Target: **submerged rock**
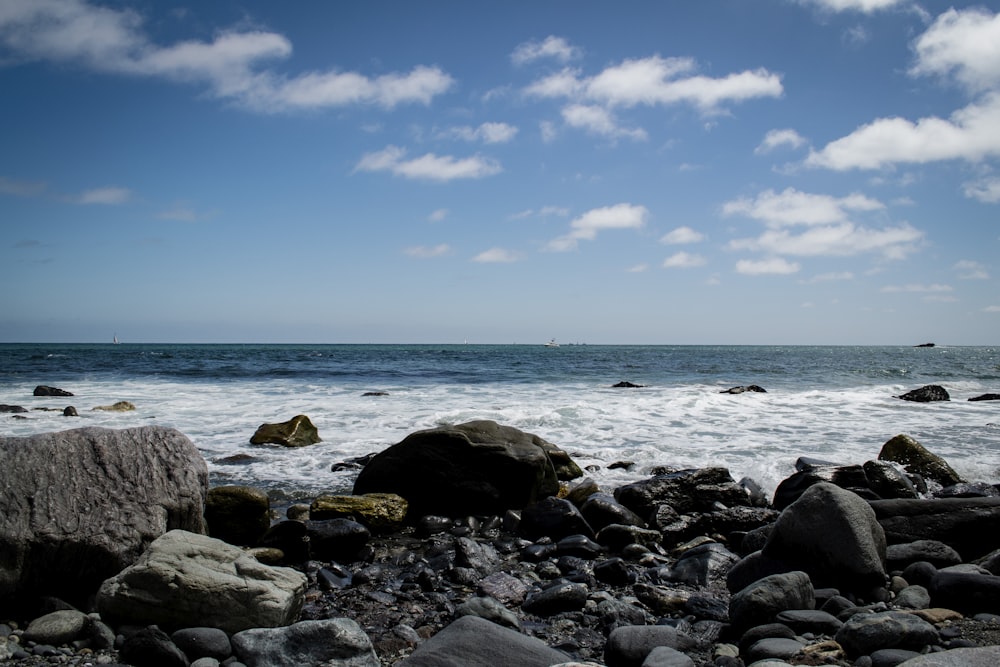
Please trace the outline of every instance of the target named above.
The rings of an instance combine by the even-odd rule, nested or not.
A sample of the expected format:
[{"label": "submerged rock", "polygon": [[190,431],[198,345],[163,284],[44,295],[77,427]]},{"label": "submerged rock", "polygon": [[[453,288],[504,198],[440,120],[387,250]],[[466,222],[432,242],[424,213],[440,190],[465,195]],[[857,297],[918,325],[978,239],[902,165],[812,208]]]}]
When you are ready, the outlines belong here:
[{"label": "submerged rock", "polygon": [[74,394],[60,388],[43,385],[39,385],[34,388],[33,395],[36,396],[57,396],[62,397],[73,396]]},{"label": "submerged rock", "polygon": [[947,391],[939,385],[927,385],[895,397],[903,400],[917,402],[926,402],[949,401],[950,397]]},{"label": "submerged rock", "polygon": [[277,444],[289,447],[301,447],[321,442],[318,431],[306,415],[298,415],[283,423],[267,423],[260,425],[250,440],[250,444]]},{"label": "submerged rock", "polygon": [[135,405],[127,401],[119,401],[111,405],[105,406],[97,406],[91,409],[97,411],[124,412],[132,411],[136,410]]}]

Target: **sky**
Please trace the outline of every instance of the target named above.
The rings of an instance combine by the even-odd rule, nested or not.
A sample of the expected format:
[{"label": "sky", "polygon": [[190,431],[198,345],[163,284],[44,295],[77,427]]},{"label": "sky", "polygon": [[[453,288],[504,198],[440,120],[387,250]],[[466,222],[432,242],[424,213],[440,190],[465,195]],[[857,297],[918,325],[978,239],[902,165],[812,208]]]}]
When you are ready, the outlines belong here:
[{"label": "sky", "polygon": [[127,342],[428,343],[759,344],[991,345],[1000,343],[1000,17],[997,4],[901,0],[497,1],[355,2],[0,0],[0,342]]}]

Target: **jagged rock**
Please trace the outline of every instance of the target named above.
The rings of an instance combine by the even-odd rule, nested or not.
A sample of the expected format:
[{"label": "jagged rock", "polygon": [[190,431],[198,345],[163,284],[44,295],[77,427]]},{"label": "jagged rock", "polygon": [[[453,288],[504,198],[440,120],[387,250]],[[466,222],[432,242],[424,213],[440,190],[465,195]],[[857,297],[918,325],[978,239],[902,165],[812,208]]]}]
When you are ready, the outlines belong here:
[{"label": "jagged rock", "polygon": [[942,458],[930,452],[909,435],[899,434],[885,443],[879,453],[878,459],[892,461],[903,465],[906,471],[936,482],[946,487],[964,481]]},{"label": "jagged rock", "polygon": [[322,495],[314,499],[310,507],[310,517],[315,520],[352,517],[374,531],[387,532],[398,530],[402,525],[407,515],[408,507],[407,501],[399,495],[386,493],[371,493],[363,495]]},{"label": "jagged rock", "polygon": [[63,389],[44,385],[39,385],[34,388],[33,395],[36,396],[53,396],[62,397],[73,396],[74,394]]},{"label": "jagged rock", "polygon": [[942,387],[938,385],[927,385],[896,397],[906,401],[921,402],[949,401],[950,397],[947,391]]},{"label": "jagged rock", "polygon": [[270,526],[270,502],[266,493],[257,488],[245,486],[221,486],[210,489],[206,498],[205,517],[208,527],[209,535],[235,545],[244,546],[254,546]]},{"label": "jagged rock", "polygon": [[358,476],[352,492],[357,495],[376,492],[394,493],[406,498],[414,515],[436,514],[455,516],[501,514],[508,509],[520,509],[542,498],[557,494],[560,478],[583,476],[576,464],[568,465],[569,457],[555,446],[534,435],[484,419],[453,426],[418,431],[373,457]]},{"label": "jagged rock", "polygon": [[136,563],[103,583],[98,592],[97,606],[102,618],[112,623],[151,624],[170,629],[195,626],[214,627],[232,633],[251,628],[263,628],[287,625],[296,619],[301,609],[307,582],[305,576],[295,570],[263,565],[236,547],[216,539],[180,530],[173,530],[156,540]]},{"label": "jagged rock", "polygon": [[863,467],[858,465],[836,466],[826,466],[818,464],[810,464],[782,481],[775,490],[772,506],[777,510],[783,510],[794,502],[810,487],[821,482],[828,482],[841,488],[853,490],[868,489],[868,478]]},{"label": "jagged rock", "polygon": [[355,621],[347,618],[302,621],[288,627],[247,629],[232,635],[232,643],[235,655],[248,667],[298,667],[308,665],[336,667],[380,667],[380,662],[368,636]]},{"label": "jagged rock", "polygon": [[614,491],[615,499],[642,517],[650,516],[658,506],[665,504],[680,513],[711,511],[717,508],[716,502],[728,507],[750,505],[750,496],[746,490],[734,481],[727,468],[710,467],[676,471],[658,475],[646,480],[622,486]]},{"label": "jagged rock", "polygon": [[611,386],[614,388],[643,388],[645,385],[640,385],[627,381],[621,381]]},{"label": "jagged rock", "polygon": [[24,437],[0,437],[0,554],[0,599],[13,595],[53,593],[71,599],[88,596],[106,579],[134,562],[152,541],[174,527],[204,533],[203,506],[208,487],[207,464],[191,441],[173,428],[149,427],[115,430],[92,427]]},{"label": "jagged rock", "polygon": [[301,447],[321,442],[318,431],[306,415],[298,415],[287,421],[280,423],[267,423],[260,425],[250,440],[250,444],[277,444],[289,447]]},{"label": "jagged rock", "polygon": [[468,615],[457,619],[415,649],[406,659],[396,663],[397,667],[466,667],[484,665],[495,667],[547,667],[567,662],[568,655],[550,647],[540,640],[472,615]]},{"label": "jagged rock", "polygon": [[757,385],[749,385],[745,386],[737,386],[718,392],[725,394],[739,394],[747,392],[758,393],[766,393],[766,390]]},{"label": "jagged rock", "polygon": [[874,501],[870,503],[880,524],[884,528],[888,544],[902,544],[924,539],[937,540],[953,548],[967,561],[981,557],[1000,547],[1000,498],[943,498],[939,499],[903,499]]}]

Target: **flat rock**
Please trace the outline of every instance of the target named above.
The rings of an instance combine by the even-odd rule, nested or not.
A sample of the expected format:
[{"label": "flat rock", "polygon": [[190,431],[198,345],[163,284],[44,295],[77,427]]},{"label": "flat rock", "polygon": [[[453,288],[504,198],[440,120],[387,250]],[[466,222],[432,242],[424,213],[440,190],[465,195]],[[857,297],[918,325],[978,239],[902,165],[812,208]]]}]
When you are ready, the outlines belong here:
[{"label": "flat rock", "polygon": [[938,643],[938,633],[934,626],[913,614],[896,611],[889,611],[869,614],[859,613],[851,617],[836,634],[835,640],[853,657],[869,654],[877,650],[895,648],[918,651],[927,646]]},{"label": "flat rock", "polygon": [[988,646],[975,648],[960,648],[918,656],[901,663],[896,667],[996,667],[1000,662],[1000,646]]},{"label": "flat rock", "polygon": [[231,640],[235,655],[248,667],[300,667],[308,665],[320,667],[380,667],[380,662],[368,637],[355,621],[345,618],[302,621],[286,627],[248,629],[234,634]]}]

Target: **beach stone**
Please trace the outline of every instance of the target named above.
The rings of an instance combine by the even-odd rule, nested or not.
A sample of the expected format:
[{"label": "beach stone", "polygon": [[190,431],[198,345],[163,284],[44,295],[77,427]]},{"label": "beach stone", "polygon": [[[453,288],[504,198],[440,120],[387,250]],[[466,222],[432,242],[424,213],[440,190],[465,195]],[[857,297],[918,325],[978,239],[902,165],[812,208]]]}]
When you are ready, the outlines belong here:
[{"label": "beach stone", "polygon": [[301,447],[317,443],[321,441],[318,431],[307,415],[298,415],[287,421],[280,423],[267,423],[260,425],[250,440],[250,444],[277,444],[289,447]]},{"label": "beach stone", "polygon": [[856,495],[830,483],[822,482],[812,486],[796,501],[781,513],[763,550],[764,555],[786,562],[808,573],[817,586],[828,586],[862,592],[887,585],[884,565],[886,548],[885,534],[869,504]]},{"label": "beach stone", "polygon": [[891,570],[902,570],[913,563],[922,561],[930,563],[936,567],[941,568],[962,563],[962,558],[956,550],[944,543],[937,540],[917,540],[909,543],[888,545],[886,552],[886,567]]},{"label": "beach stone", "polygon": [[342,518],[353,518],[375,532],[394,532],[401,528],[407,516],[408,502],[399,495],[388,493],[370,493],[362,495],[321,495],[314,499],[309,508],[311,518],[315,520]]},{"label": "beach stone", "polygon": [[661,646],[683,651],[693,649],[696,643],[694,639],[672,627],[667,625],[639,626],[632,625],[615,628],[609,635],[604,649],[604,659],[607,667],[640,667],[654,649]]},{"label": "beach stone", "polygon": [[883,446],[878,455],[878,459],[896,462],[902,465],[907,472],[918,475],[926,479],[934,481],[946,487],[964,481],[950,466],[946,461],[928,450],[913,438],[904,434],[900,434],[887,441]]},{"label": "beach stone", "polygon": [[97,406],[91,409],[94,411],[123,412],[136,411],[136,406],[128,401],[119,401],[111,405],[101,406]]},{"label": "beach stone", "polygon": [[901,472],[891,463],[887,461],[870,460],[864,463],[862,467],[870,489],[882,498],[918,498],[919,494],[912,481]]},{"label": "beach stone", "polygon": [[473,569],[481,576],[487,575],[497,570],[501,560],[499,554],[491,544],[477,542],[467,537],[458,537],[455,542],[455,566]]},{"label": "beach stone", "polygon": [[639,527],[645,527],[645,521],[634,512],[620,503],[610,494],[599,492],[589,495],[580,507],[581,513],[593,530],[598,531],[610,525],[629,525]]},{"label": "beach stone", "polygon": [[395,667],[465,667],[485,665],[492,667],[547,667],[568,662],[569,658],[566,654],[548,646],[543,641],[470,614],[457,619],[417,647],[408,657],[397,663]]},{"label": "beach stone", "polygon": [[857,613],[848,620],[835,635],[835,639],[849,655],[854,657],[870,654],[876,650],[895,648],[918,651],[929,645],[937,645],[939,638],[934,626],[915,615],[899,611],[886,611],[874,613]]},{"label": "beach stone", "polygon": [[189,659],[194,660],[205,657],[221,661],[225,660],[232,655],[232,647],[229,636],[223,631],[216,628],[194,627],[177,630],[171,635],[171,639],[176,646],[182,650]]},{"label": "beach stone", "polygon": [[305,522],[306,533],[308,540],[310,555],[313,559],[347,562],[355,560],[359,552],[371,540],[371,532],[362,524],[349,519],[340,518],[319,521],[311,520]]},{"label": "beach stone", "polygon": [[84,635],[89,625],[89,619],[86,614],[77,610],[58,610],[44,615],[31,621],[25,630],[24,637],[27,641],[58,646],[70,643]]},{"label": "beach stone", "polygon": [[815,607],[814,589],[808,575],[800,570],[786,573],[772,575],[754,582],[731,597],[729,607],[729,615],[734,628],[745,630],[756,625],[774,622],[777,615],[782,611],[804,609],[809,610]]},{"label": "beach stone", "polygon": [[499,601],[491,597],[476,596],[469,599],[457,607],[454,614],[456,618],[468,615],[473,615],[503,626],[517,630],[521,630],[521,623],[517,615],[508,609]]},{"label": "beach stone", "polygon": [[975,402],[978,401],[993,401],[1000,400],[1000,393],[988,393],[973,397],[969,398],[966,400]]},{"label": "beach stone", "polygon": [[766,390],[757,385],[748,385],[744,386],[735,386],[725,390],[721,390],[719,393],[726,394],[740,394],[748,392],[755,393],[766,393]]},{"label": "beach stone", "polygon": [[613,551],[621,551],[629,545],[635,544],[648,546],[659,545],[662,541],[663,537],[662,533],[656,530],[641,528],[636,526],[617,524],[612,524],[602,529],[595,538],[597,542]]},{"label": "beach stone", "polygon": [[270,502],[266,492],[253,487],[231,485],[211,488],[207,494],[205,508],[205,518],[210,536],[238,546],[254,546],[270,526]]},{"label": "beach stone", "polygon": [[375,492],[394,493],[406,498],[414,515],[438,514],[447,516],[500,515],[508,509],[519,509],[559,492],[557,460],[567,476],[575,473],[562,463],[569,457],[539,437],[492,421],[482,420],[415,432],[373,457],[357,477],[352,491],[356,495]]},{"label": "beach stone", "polygon": [[776,621],[789,627],[797,634],[812,633],[817,634],[834,635],[844,623],[826,611],[812,610],[806,610],[788,610],[780,612],[776,615]]},{"label": "beach stone", "polygon": [[135,564],[105,581],[98,591],[97,607],[102,618],[111,623],[155,624],[164,628],[181,628],[195,625],[218,628],[231,633],[249,628],[283,626],[295,620],[302,606],[307,581],[304,575],[289,568],[265,566],[236,547],[216,539],[175,529],[157,539]]},{"label": "beach stone", "polygon": [[642,663],[640,667],[694,667],[695,663],[690,657],[674,648],[663,646],[653,648]]},{"label": "beach stone", "polygon": [[670,579],[694,586],[705,587],[725,580],[729,570],[739,558],[723,545],[715,542],[710,542],[696,547],[685,552],[670,569]]},{"label": "beach stone", "polygon": [[380,667],[380,662],[368,636],[355,621],[347,618],[302,621],[286,627],[248,629],[234,634],[231,639],[234,653],[247,667],[300,667],[306,665],[314,665],[320,667]]},{"label": "beach stone", "polygon": [[983,613],[1000,614],[1000,576],[948,571],[938,571],[932,578],[928,587],[932,605],[952,609],[968,615]]},{"label": "beach stone", "polygon": [[918,402],[950,401],[950,397],[947,391],[939,385],[927,385],[910,391],[897,397],[903,400]]},{"label": "beach stone", "polygon": [[550,616],[562,612],[582,610],[586,604],[589,590],[585,584],[577,583],[563,583],[554,585],[535,593],[529,595],[522,604],[522,609],[527,612],[541,616]]},{"label": "beach stone", "polygon": [[53,396],[62,397],[73,396],[74,394],[60,388],[43,385],[39,385],[34,388],[33,395],[37,397],[46,396]]},{"label": "beach stone", "polygon": [[0,404],[0,413],[9,413],[16,414],[25,413],[29,412],[25,407],[16,405]]},{"label": "beach stone", "polygon": [[529,539],[536,540],[542,537],[548,537],[554,540],[559,540],[565,537],[578,534],[593,538],[594,531],[577,507],[567,500],[558,497],[550,496],[528,506],[524,508],[518,530]]},{"label": "beach stone", "polygon": [[931,598],[927,589],[923,586],[914,584],[904,588],[898,593],[893,601],[893,606],[897,608],[906,609],[926,609],[930,607],[931,603]]},{"label": "beach stone", "polygon": [[731,566],[726,577],[726,586],[731,593],[737,592],[758,580],[771,575],[786,573],[795,570],[791,565],[781,560],[763,555],[763,551],[756,551],[749,554]]},{"label": "beach stone", "polygon": [[507,605],[521,605],[531,588],[520,579],[505,572],[495,572],[482,578],[477,586],[477,590],[480,595],[494,598]]},{"label": "beach stone", "polygon": [[898,667],[996,667],[1000,662],[1000,646],[987,646],[972,648],[959,648],[917,656],[899,664]]},{"label": "beach stone", "polygon": [[0,599],[22,595],[56,594],[72,600],[90,596],[104,580],[134,562],[151,542],[170,529],[178,528],[199,533],[204,531],[203,506],[208,487],[208,466],[192,442],[177,430],[156,426],[116,430],[92,427],[23,437],[0,437],[0,554]]},{"label": "beach stone", "polygon": [[951,547],[968,562],[1000,548],[1000,498],[943,498],[939,499],[899,499],[872,501],[870,505],[884,531],[889,544],[908,543],[925,539],[939,541]]},{"label": "beach stone", "polygon": [[959,498],[982,497],[995,497],[1000,496],[1000,491],[994,485],[984,482],[961,482],[943,488],[933,492],[934,498]]},{"label": "beach stone", "polygon": [[141,665],[145,667],[188,667],[188,660],[184,653],[175,645],[167,634],[155,626],[149,626],[129,635],[125,640],[119,652],[122,661],[131,665]]},{"label": "beach stone", "polygon": [[762,660],[777,659],[782,660],[790,658],[800,652],[806,645],[796,639],[778,638],[765,638],[758,641],[748,648],[745,655],[745,661],[748,665]]},{"label": "beach stone", "polygon": [[750,494],[733,479],[728,469],[720,467],[696,469],[688,469],[661,474],[645,480],[618,487],[614,492],[614,498],[641,517],[650,517],[659,505],[667,505],[680,514],[717,510],[717,503],[729,507],[750,505]]},{"label": "beach stone", "polygon": [[862,466],[855,465],[843,466],[825,466],[817,464],[809,464],[779,483],[774,494],[772,505],[775,510],[781,511],[797,500],[808,489],[814,485],[823,482],[827,482],[844,489],[855,490],[867,490],[869,486],[868,478]]},{"label": "beach stone", "polygon": [[305,521],[287,520],[273,524],[260,539],[260,547],[277,550],[282,554],[282,562],[296,564],[304,563],[310,559],[310,539]]},{"label": "beach stone", "polygon": [[68,406],[62,412],[63,416],[70,417],[74,417],[79,416],[77,411],[74,406]]}]

